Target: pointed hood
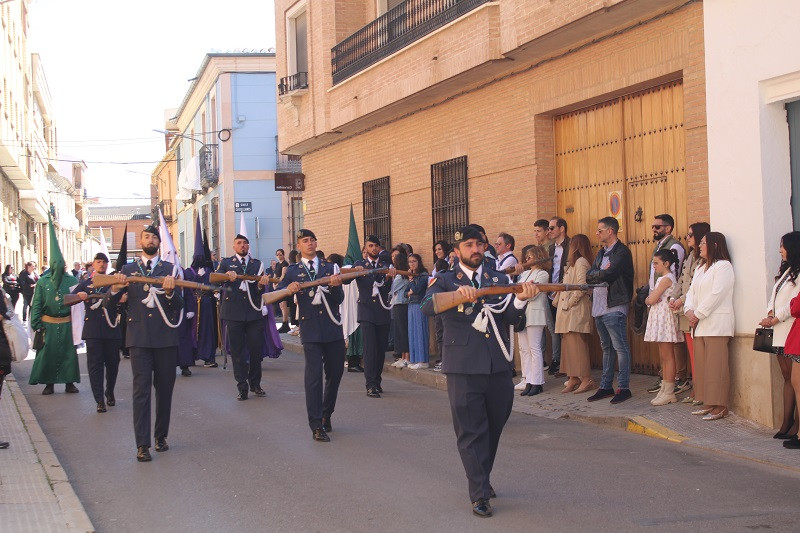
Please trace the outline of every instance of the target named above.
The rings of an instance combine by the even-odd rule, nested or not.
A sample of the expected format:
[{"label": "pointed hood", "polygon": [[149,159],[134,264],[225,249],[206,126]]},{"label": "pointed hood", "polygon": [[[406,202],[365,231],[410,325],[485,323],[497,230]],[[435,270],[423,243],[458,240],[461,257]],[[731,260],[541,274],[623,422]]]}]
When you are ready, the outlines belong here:
[{"label": "pointed hood", "polygon": [[50,275],[55,287],[60,287],[65,271],[65,261],[61,251],[57,240],[53,221],[51,216],[48,213],[49,245],[49,261]]},{"label": "pointed hood", "polygon": [[204,260],[208,266],[208,267],[213,269],[213,262],[209,244],[208,236],[206,232],[203,237]]},{"label": "pointed hood", "polygon": [[346,254],[344,260],[344,265],[352,265],[357,261],[362,259],[361,244],[358,235],[352,203],[350,209],[350,219],[348,241]]},{"label": "pointed hood", "polygon": [[122,267],[127,263],[127,223],[126,223],[123,235],[123,237],[118,254],[116,262],[114,267],[116,271],[121,271]]},{"label": "pointed hood", "polygon": [[199,215],[196,217],[193,259],[190,267],[196,271],[205,266],[204,240]]}]

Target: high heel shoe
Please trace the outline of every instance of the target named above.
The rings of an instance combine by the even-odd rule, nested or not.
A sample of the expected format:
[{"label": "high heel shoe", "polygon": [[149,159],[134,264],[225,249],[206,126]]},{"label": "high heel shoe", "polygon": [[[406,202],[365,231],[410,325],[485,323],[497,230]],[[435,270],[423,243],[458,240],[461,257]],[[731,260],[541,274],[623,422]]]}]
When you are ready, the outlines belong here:
[{"label": "high heel shoe", "polygon": [[523,391],[518,395],[523,396],[528,396],[533,386],[532,384],[528,383],[525,387]]},{"label": "high heel shoe", "polygon": [[715,414],[709,413],[704,416],[703,416],[702,420],[709,421],[718,420],[724,418],[728,416],[729,412],[727,408],[726,408],[721,411],[720,412]]},{"label": "high heel shoe", "polygon": [[596,383],[592,380],[588,380],[581,383],[581,384],[577,389],[573,391],[573,394],[579,394],[587,392],[596,388]]},{"label": "high heel shoe", "polygon": [[784,432],[780,431],[773,435],[773,439],[787,440],[791,439],[796,436],[796,433]]},{"label": "high heel shoe", "polygon": [[701,409],[697,410],[691,412],[692,415],[700,416],[702,415],[706,415],[711,412],[714,408],[709,408],[705,409]]}]

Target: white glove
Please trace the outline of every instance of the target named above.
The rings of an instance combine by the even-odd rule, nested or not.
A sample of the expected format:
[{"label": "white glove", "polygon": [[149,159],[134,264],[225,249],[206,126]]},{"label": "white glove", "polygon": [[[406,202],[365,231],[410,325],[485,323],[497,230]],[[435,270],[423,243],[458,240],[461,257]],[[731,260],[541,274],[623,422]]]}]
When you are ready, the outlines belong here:
[{"label": "white glove", "polygon": [[186,318],[189,319],[190,319],[194,318],[195,314],[194,312],[187,312],[186,314]]}]

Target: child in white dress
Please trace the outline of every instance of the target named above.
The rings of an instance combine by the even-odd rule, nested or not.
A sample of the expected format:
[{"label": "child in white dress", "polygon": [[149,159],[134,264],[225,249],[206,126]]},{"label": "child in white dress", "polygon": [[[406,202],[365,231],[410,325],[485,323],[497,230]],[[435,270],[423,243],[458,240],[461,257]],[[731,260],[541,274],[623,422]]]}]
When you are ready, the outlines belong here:
[{"label": "child in white dress", "polygon": [[676,369],[676,364],[674,354],[674,344],[682,341],[677,317],[669,308],[668,298],[671,288],[677,283],[670,267],[677,261],[677,254],[672,249],[665,249],[655,252],[652,262],[655,274],[651,283],[649,295],[645,302],[650,307],[644,341],[658,343],[660,363],[663,377],[660,390],[655,398],[650,403],[657,406],[678,402],[674,392]]}]

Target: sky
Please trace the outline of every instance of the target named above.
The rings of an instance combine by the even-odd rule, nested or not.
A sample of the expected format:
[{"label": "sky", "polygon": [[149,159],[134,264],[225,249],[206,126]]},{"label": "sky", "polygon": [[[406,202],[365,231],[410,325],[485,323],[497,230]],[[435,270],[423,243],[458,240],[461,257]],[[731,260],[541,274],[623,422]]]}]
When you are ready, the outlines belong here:
[{"label": "sky", "polygon": [[29,14],[28,53],[39,53],[53,102],[60,159],[81,159],[87,163],[87,195],[98,198],[102,205],[149,204],[150,175],[165,151],[164,136],[153,129],[164,129],[166,109],[179,107],[207,52],[275,48],[274,2],[269,0],[32,0]]}]

